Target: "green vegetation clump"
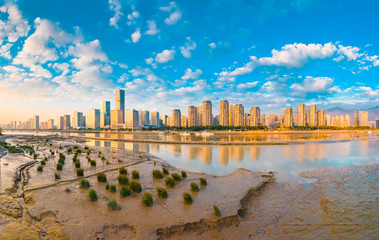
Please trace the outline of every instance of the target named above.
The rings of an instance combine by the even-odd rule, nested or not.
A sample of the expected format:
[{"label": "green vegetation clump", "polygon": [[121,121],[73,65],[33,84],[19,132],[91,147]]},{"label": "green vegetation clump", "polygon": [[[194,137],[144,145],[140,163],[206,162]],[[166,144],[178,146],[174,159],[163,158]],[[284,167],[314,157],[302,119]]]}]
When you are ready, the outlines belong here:
[{"label": "green vegetation clump", "polygon": [[116,192],[116,186],[114,185],[110,185],[110,190],[112,193]]},{"label": "green vegetation clump", "polygon": [[154,166],[156,166],[156,161],[154,161]]},{"label": "green vegetation clump", "polygon": [[207,185],[207,180],[204,178],[199,178],[200,182],[200,185],[205,186]]},{"label": "green vegetation clump", "polygon": [[166,177],[165,181],[166,185],[170,187],[174,187],[175,185],[175,180],[171,177]]},{"label": "green vegetation clump", "polygon": [[46,157],[45,156],[44,161],[48,161],[48,158]]},{"label": "green vegetation clump", "polygon": [[168,194],[166,190],[167,189],[161,188],[163,187],[158,187],[156,190],[159,197],[164,199],[168,198]]},{"label": "green vegetation clump", "polygon": [[107,182],[105,189],[106,187],[106,190],[109,190],[110,188],[110,186]]},{"label": "green vegetation clump", "polygon": [[110,163],[107,159],[106,164],[110,164]]},{"label": "green vegetation clump", "polygon": [[80,162],[75,162],[75,168],[80,168],[81,166]]},{"label": "green vegetation clump", "polygon": [[77,155],[75,154],[73,158],[73,162],[77,162],[78,158],[77,160]]},{"label": "green vegetation clump", "polygon": [[182,178],[187,178],[187,174],[186,171],[181,171]]},{"label": "green vegetation clump", "polygon": [[94,202],[97,201],[98,197],[96,191],[93,189],[92,188],[89,192],[89,197],[90,201]]},{"label": "green vegetation clump", "polygon": [[68,148],[67,152],[68,154],[72,153],[72,148]]},{"label": "green vegetation clump", "polygon": [[71,191],[71,189],[67,187],[65,190],[65,192],[70,193]]},{"label": "green vegetation clump", "polygon": [[90,162],[91,167],[92,166],[96,166],[96,161],[92,160]]},{"label": "green vegetation clump", "polygon": [[63,164],[62,163],[58,163],[57,166],[56,170],[57,169],[58,170],[62,170],[63,168]]},{"label": "green vegetation clump", "polygon": [[172,173],[171,175],[173,179],[177,181],[181,181],[182,180],[179,174],[177,173]]},{"label": "green vegetation clump", "polygon": [[131,194],[131,193],[130,189],[126,186],[122,186],[120,190],[120,196],[123,198],[127,196],[130,196]]},{"label": "green vegetation clump", "polygon": [[85,150],[89,150],[88,146],[85,146],[84,148]]},{"label": "green vegetation clump", "polygon": [[214,214],[215,216],[220,217],[221,215],[219,208],[215,205],[213,205]]},{"label": "green vegetation clump", "polygon": [[192,196],[188,193],[186,192],[184,193],[183,194],[183,199],[185,204],[192,204],[193,202]]},{"label": "green vegetation clump", "polygon": [[101,172],[97,173],[97,178],[98,182],[107,182],[107,179],[105,173]]},{"label": "green vegetation clump", "polygon": [[84,170],[81,168],[80,168],[76,170],[77,176],[83,176],[84,174]]},{"label": "green vegetation clump", "polygon": [[142,190],[141,184],[137,181],[136,180],[132,180],[130,183],[130,189],[135,192],[138,193],[140,193]]},{"label": "green vegetation clump", "polygon": [[[9,153],[24,153],[23,148],[22,150],[22,146],[20,147],[13,146],[5,142],[0,142],[0,145],[8,150]],[[34,150],[33,151],[34,153]]]},{"label": "green vegetation clump", "polygon": [[122,174],[127,175],[127,169],[123,167],[122,166],[119,170],[119,174]]},{"label": "green vegetation clump", "polygon": [[109,200],[107,204],[109,210],[120,210],[121,208],[121,206],[116,203],[118,202],[114,199],[110,200]]},{"label": "green vegetation clump", "polygon": [[73,149],[78,149],[79,147],[78,146],[74,146]]},{"label": "green vegetation clump", "polygon": [[152,206],[153,204],[153,200],[152,196],[149,192],[145,192],[142,197],[142,203],[146,206]]},{"label": "green vegetation clump", "polygon": [[104,161],[105,161],[105,157],[103,156],[101,156],[101,160]]},{"label": "green vegetation clump", "polygon": [[34,160],[36,160],[38,156],[38,154],[34,153],[33,156]]},{"label": "green vegetation clump", "polygon": [[42,172],[43,171],[43,167],[44,166],[40,165],[37,167],[37,171]]},{"label": "green vegetation clump", "polygon": [[163,177],[163,175],[161,171],[156,169],[152,171],[153,177],[153,178],[158,179],[162,179]]},{"label": "green vegetation clump", "polygon": [[63,159],[59,159],[58,162],[59,163],[63,165],[64,163],[65,165],[65,161]]},{"label": "green vegetation clump", "polygon": [[81,154],[82,153],[81,149],[77,149],[76,154]]},{"label": "green vegetation clump", "polygon": [[55,179],[60,179],[60,174],[56,173],[55,174]]},{"label": "green vegetation clump", "polygon": [[132,173],[132,178],[135,179],[139,179],[140,178],[139,173],[137,170],[133,170]]},{"label": "green vegetation clump", "polygon": [[80,183],[80,187],[84,189],[88,189],[90,186],[90,184],[88,180],[84,179],[82,179]]},{"label": "green vegetation clump", "polygon": [[40,163],[42,164],[40,165],[46,165],[46,161],[44,160],[43,159]]},{"label": "green vegetation clump", "polygon": [[168,175],[169,173],[168,169],[164,168],[162,168],[163,174]]},{"label": "green vegetation clump", "polygon": [[129,180],[128,176],[124,174],[120,174],[117,179],[119,182],[119,184],[123,185],[127,185],[129,182]]},{"label": "green vegetation clump", "polygon": [[193,182],[191,182],[190,185],[192,191],[195,192],[199,192],[200,190],[200,189],[197,183]]}]

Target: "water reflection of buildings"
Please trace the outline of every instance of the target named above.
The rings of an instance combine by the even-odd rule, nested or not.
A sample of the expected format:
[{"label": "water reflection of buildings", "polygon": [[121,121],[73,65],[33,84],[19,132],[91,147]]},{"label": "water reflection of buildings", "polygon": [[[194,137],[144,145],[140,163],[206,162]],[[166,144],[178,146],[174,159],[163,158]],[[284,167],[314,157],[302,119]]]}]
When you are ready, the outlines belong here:
[{"label": "water reflection of buildings", "polygon": [[206,165],[210,165],[212,162],[212,147],[210,146],[203,146],[202,149],[202,153],[203,163]]},{"label": "water reflection of buildings", "polygon": [[260,156],[260,154],[261,148],[259,147],[250,147],[250,158],[253,160],[258,160]]},{"label": "water reflection of buildings", "polygon": [[229,159],[229,148],[231,147],[220,146],[219,148],[219,152],[220,158],[219,163],[221,166],[225,166],[228,165]]}]

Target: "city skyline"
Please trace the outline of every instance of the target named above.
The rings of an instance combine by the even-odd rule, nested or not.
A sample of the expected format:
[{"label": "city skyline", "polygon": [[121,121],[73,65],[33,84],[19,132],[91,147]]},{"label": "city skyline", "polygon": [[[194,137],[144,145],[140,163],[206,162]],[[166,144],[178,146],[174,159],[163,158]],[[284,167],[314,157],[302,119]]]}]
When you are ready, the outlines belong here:
[{"label": "city skyline", "polygon": [[[379,3],[374,1],[362,1],[358,4],[351,1],[337,1],[329,2],[308,0],[292,1],[276,1],[274,5],[263,2],[229,2],[195,1],[190,4],[186,1],[157,2],[113,1],[75,1],[53,2],[41,0],[31,1],[8,1],[0,1],[0,19],[3,23],[0,28],[0,100],[5,103],[0,105],[0,125],[18,119],[26,119],[38,113],[41,118],[46,119],[76,111],[86,112],[103,100],[113,99],[113,91],[120,88],[126,89],[127,103],[129,109],[147,109],[169,115],[174,107],[184,111],[188,105],[200,106],[206,99],[214,103],[227,98],[232,104],[260,106],[267,113],[280,114],[288,107],[303,103],[307,105],[315,104],[325,110],[338,106],[354,109],[366,109],[379,105],[379,89],[376,77],[379,73],[379,61],[375,18]],[[116,107],[113,100],[110,108]],[[218,114],[218,108],[213,108],[214,112]]]}]

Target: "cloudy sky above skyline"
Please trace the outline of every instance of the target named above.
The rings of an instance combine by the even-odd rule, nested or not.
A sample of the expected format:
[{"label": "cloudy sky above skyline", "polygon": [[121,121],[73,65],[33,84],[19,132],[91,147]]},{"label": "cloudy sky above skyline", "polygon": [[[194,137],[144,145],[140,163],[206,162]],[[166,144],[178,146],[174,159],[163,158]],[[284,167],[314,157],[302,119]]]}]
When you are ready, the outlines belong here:
[{"label": "cloudy sky above skyline", "polygon": [[218,100],[227,99],[232,104],[242,103],[248,112],[252,106],[260,106],[262,113],[282,113],[284,108],[302,103],[309,104],[314,103],[324,110],[338,106],[349,108],[367,108],[379,105],[379,48],[376,16],[379,6],[377,1],[276,0],[251,0],[220,1],[204,0],[180,1],[135,1],[129,0],[67,1],[34,0],[0,1],[0,124],[13,120],[24,121],[36,114],[40,115],[42,121],[64,114],[72,114],[74,110],[86,112],[92,107],[99,108],[101,100],[110,100],[114,108],[114,89],[121,88],[126,90],[126,108],[156,110],[169,115],[173,108],[181,108],[186,116],[188,105],[199,105],[205,100],[212,100],[214,113],[218,113]]}]

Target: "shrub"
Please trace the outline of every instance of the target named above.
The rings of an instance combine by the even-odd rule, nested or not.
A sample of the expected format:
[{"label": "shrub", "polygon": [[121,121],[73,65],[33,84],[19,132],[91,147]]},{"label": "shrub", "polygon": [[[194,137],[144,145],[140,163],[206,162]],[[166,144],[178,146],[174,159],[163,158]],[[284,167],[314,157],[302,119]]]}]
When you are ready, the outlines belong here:
[{"label": "shrub", "polygon": [[67,187],[65,190],[65,192],[69,192],[67,193],[71,192],[71,189]]},{"label": "shrub", "polygon": [[90,186],[90,184],[88,180],[84,179],[82,179],[80,183],[80,187],[86,189],[88,189]]},{"label": "shrub", "polygon": [[109,190],[110,188],[110,186],[107,182],[105,189],[106,187],[106,190]]},{"label": "shrub", "polygon": [[101,150],[100,152],[99,150],[98,154],[102,154]]},{"label": "shrub", "polygon": [[136,180],[132,180],[130,183],[130,189],[135,192],[138,193],[140,193],[142,190],[141,184],[137,181]]},{"label": "shrub", "polygon": [[96,191],[93,189],[92,188],[89,192],[89,197],[90,201],[94,202],[97,201],[98,197]]},{"label": "shrub", "polygon": [[83,152],[79,149],[77,149],[76,154],[81,154]]},{"label": "shrub", "polygon": [[184,193],[183,194],[183,199],[185,204],[192,204],[193,202],[192,196],[188,193],[186,192]]},{"label": "shrub", "polygon": [[98,182],[107,182],[107,179],[105,173],[101,172],[97,173],[97,178]]},{"label": "shrub", "polygon": [[74,155],[73,160],[73,162],[77,162],[77,155]]},{"label": "shrub", "polygon": [[83,176],[84,174],[84,170],[81,168],[79,168],[76,170],[77,176]]},{"label": "shrub", "polygon": [[55,174],[55,179],[60,179],[60,174],[56,173]]},{"label": "shrub", "polygon": [[177,181],[181,181],[182,180],[179,174],[177,173],[172,173],[171,175],[173,179]]},{"label": "shrub", "polygon": [[72,148],[68,148],[67,152],[69,153],[67,154],[72,153]]},{"label": "shrub", "polygon": [[87,151],[87,156],[89,156],[91,152],[89,151]]},{"label": "shrub", "polygon": [[122,166],[119,170],[119,173],[122,174],[127,175],[127,169],[123,167]]},{"label": "shrub", "polygon": [[46,165],[46,161],[44,160],[42,160],[41,163],[41,165]]},{"label": "shrub", "polygon": [[129,181],[129,180],[128,176],[124,174],[120,174],[117,179],[119,182],[119,184],[123,185],[127,185]]},{"label": "shrub", "polygon": [[37,171],[42,172],[43,171],[43,167],[44,166],[40,165],[37,167]]},{"label": "shrub", "polygon": [[86,145],[84,148],[85,150],[89,150],[89,149]]},{"label": "shrub", "polygon": [[168,198],[168,194],[166,190],[167,189],[161,188],[163,187],[158,187],[156,190],[159,197],[164,199]]},{"label": "shrub", "polygon": [[182,178],[187,178],[187,174],[186,171],[181,171]]},{"label": "shrub", "polygon": [[65,165],[65,163],[64,159],[59,159],[58,162],[59,163],[63,165],[64,163]]},{"label": "shrub", "polygon": [[101,160],[104,161],[105,159],[105,157],[103,156],[101,156]]},{"label": "shrub", "polygon": [[96,161],[95,160],[91,160],[90,163],[91,166],[96,166]]},{"label": "shrub", "polygon": [[35,159],[36,161],[38,154],[34,153],[36,154],[33,154],[34,161]]},{"label": "shrub", "polygon": [[169,173],[168,169],[164,168],[162,168],[163,174],[168,175]]},{"label": "shrub", "polygon": [[62,170],[63,166],[63,164],[62,163],[58,163],[57,166],[57,170]]},{"label": "shrub", "polygon": [[80,168],[81,166],[80,162],[75,162],[75,168]]},{"label": "shrub", "polygon": [[111,210],[120,210],[121,208],[122,207],[118,205],[116,200],[114,199],[108,201],[107,205],[110,211]]},{"label": "shrub", "polygon": [[48,158],[46,157],[45,156],[44,161],[48,161]]},{"label": "shrub", "polygon": [[191,189],[193,192],[199,192],[200,190],[200,189],[197,183],[193,182],[190,183]]},{"label": "shrub", "polygon": [[154,161],[154,166],[156,166],[156,161]]},{"label": "shrub", "polygon": [[142,203],[146,206],[152,206],[153,204],[153,200],[152,196],[149,192],[145,192],[142,197]]},{"label": "shrub", "polygon": [[199,178],[200,182],[200,185],[205,186],[207,185],[207,180],[204,178]]},{"label": "shrub", "polygon": [[215,216],[220,217],[221,215],[219,208],[215,205],[213,205],[214,214]]},{"label": "shrub", "polygon": [[122,198],[128,196],[132,195],[131,194],[130,189],[126,186],[122,186],[120,190],[120,195]]},{"label": "shrub", "polygon": [[170,187],[174,187],[175,185],[175,180],[171,177],[167,177],[165,180],[166,185]]},{"label": "shrub", "polygon": [[78,149],[79,147],[78,146],[74,146],[73,149]]},{"label": "shrub", "polygon": [[107,159],[106,164],[110,164],[110,163]]},{"label": "shrub", "polygon": [[87,156],[86,158],[88,162],[91,162],[91,158]]},{"label": "shrub", "polygon": [[159,170],[154,170],[152,171],[153,177],[153,178],[160,179],[164,178],[163,177],[163,175],[161,171]]},{"label": "shrub", "polygon": [[122,162],[119,158],[118,161],[118,162]]},{"label": "shrub", "polygon": [[137,170],[133,170],[132,173],[132,178],[135,179],[139,179],[140,178],[139,173]]},{"label": "shrub", "polygon": [[112,193],[116,192],[116,185],[110,185],[110,190]]}]

